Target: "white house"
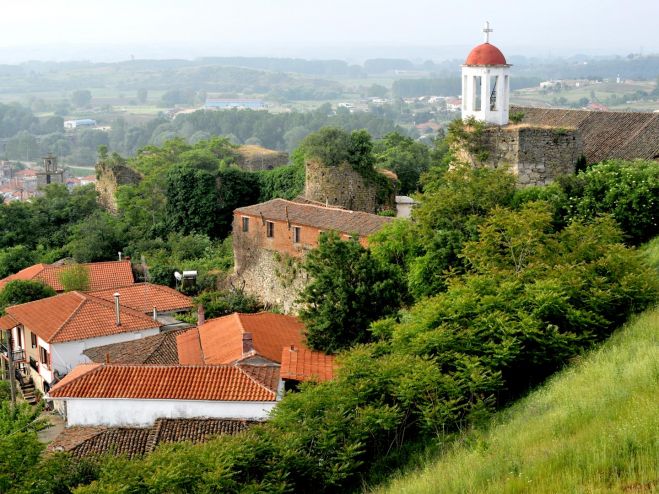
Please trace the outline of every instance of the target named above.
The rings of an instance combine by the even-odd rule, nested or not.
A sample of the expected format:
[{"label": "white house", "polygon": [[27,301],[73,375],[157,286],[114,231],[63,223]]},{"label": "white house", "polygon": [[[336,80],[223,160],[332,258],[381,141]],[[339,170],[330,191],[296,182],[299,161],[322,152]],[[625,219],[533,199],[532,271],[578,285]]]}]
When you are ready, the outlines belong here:
[{"label": "white house", "polygon": [[28,303],[12,306],[6,309],[6,315],[0,319],[0,329],[11,331],[15,363],[26,378],[31,377],[38,389],[47,392],[58,377],[68,373],[78,364],[91,361],[82,353],[88,348],[137,339],[159,333],[161,324],[143,313],[121,305],[118,296],[114,303],[86,293],[72,291],[66,293]]},{"label": "white house", "polygon": [[66,419],[67,426],[150,426],[159,418],[223,418],[265,420],[279,399],[279,367],[271,365],[260,366],[208,365],[198,366],[160,365],[83,364],[76,368],[50,390],[47,398],[53,400],[55,407]]}]

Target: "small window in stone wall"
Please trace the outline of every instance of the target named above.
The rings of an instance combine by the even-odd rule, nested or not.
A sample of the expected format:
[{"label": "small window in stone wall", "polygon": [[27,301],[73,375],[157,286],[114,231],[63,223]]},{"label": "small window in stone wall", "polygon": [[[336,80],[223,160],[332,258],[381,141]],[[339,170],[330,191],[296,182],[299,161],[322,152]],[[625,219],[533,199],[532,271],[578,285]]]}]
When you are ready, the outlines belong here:
[{"label": "small window in stone wall", "polygon": [[293,228],[293,243],[300,243],[301,239],[301,229],[302,228],[295,226]]},{"label": "small window in stone wall", "polygon": [[266,221],[266,235],[269,239],[270,238],[274,237],[274,222],[268,221]]},{"label": "small window in stone wall", "polygon": [[249,217],[242,217],[242,232],[248,232],[249,230]]}]

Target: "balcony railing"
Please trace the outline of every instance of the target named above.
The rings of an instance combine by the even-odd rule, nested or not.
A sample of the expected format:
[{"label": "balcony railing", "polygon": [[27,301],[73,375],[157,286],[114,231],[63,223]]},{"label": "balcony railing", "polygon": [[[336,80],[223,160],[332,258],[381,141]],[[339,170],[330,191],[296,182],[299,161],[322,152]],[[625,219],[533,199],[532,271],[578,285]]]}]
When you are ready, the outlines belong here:
[{"label": "balcony railing", "polygon": [[[19,350],[12,351],[12,360],[15,362],[20,362],[25,361],[26,356],[24,348]],[[9,355],[7,347],[5,344],[0,344],[0,352],[3,358],[8,359]]]}]

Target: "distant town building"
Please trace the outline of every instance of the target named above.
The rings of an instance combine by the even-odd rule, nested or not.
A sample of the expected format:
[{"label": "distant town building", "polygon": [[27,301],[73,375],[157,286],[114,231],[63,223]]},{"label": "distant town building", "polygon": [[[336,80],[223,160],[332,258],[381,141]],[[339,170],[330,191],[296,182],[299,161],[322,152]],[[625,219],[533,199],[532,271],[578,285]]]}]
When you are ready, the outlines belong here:
[{"label": "distant town building", "polygon": [[265,109],[266,107],[265,103],[259,99],[252,99],[248,98],[244,99],[216,98],[207,98],[203,108],[208,109],[214,109],[218,110],[229,109],[249,109],[256,110]]},{"label": "distant town building", "polygon": [[43,171],[36,172],[37,180],[37,186],[45,186],[54,183],[64,184],[64,170],[58,167],[57,158],[50,154],[43,158]]},{"label": "distant town building", "polygon": [[77,119],[73,120],[68,120],[64,121],[64,128],[72,130],[81,127],[94,127],[98,124],[95,120],[91,119]]}]

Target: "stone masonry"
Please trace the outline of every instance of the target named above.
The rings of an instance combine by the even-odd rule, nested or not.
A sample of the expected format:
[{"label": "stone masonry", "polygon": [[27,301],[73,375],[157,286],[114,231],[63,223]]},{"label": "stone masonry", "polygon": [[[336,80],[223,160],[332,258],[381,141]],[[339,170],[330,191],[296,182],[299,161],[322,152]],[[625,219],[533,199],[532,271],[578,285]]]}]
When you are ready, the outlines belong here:
[{"label": "stone masonry", "polygon": [[338,206],[346,209],[376,213],[383,209],[395,209],[395,198],[393,193],[383,201],[378,193],[380,188],[376,182],[371,183],[366,179],[348,163],[343,163],[337,166],[327,166],[317,161],[307,161],[306,166],[306,173],[304,198],[332,206]]},{"label": "stone masonry", "polygon": [[104,208],[113,213],[116,213],[118,209],[116,198],[117,187],[121,185],[134,184],[139,183],[142,178],[138,172],[127,166],[119,165],[107,166],[101,163],[96,165],[97,181],[95,186],[99,196],[99,202]]},{"label": "stone masonry", "polygon": [[519,186],[546,185],[552,182],[560,175],[574,174],[577,161],[582,155],[583,147],[580,134],[575,129],[554,127],[541,127],[522,125],[510,125],[503,127],[489,127],[484,130],[475,146],[479,149],[478,153],[466,153],[463,148],[458,156],[476,166],[484,166],[492,168],[503,166],[510,166],[511,172],[516,174]]}]

